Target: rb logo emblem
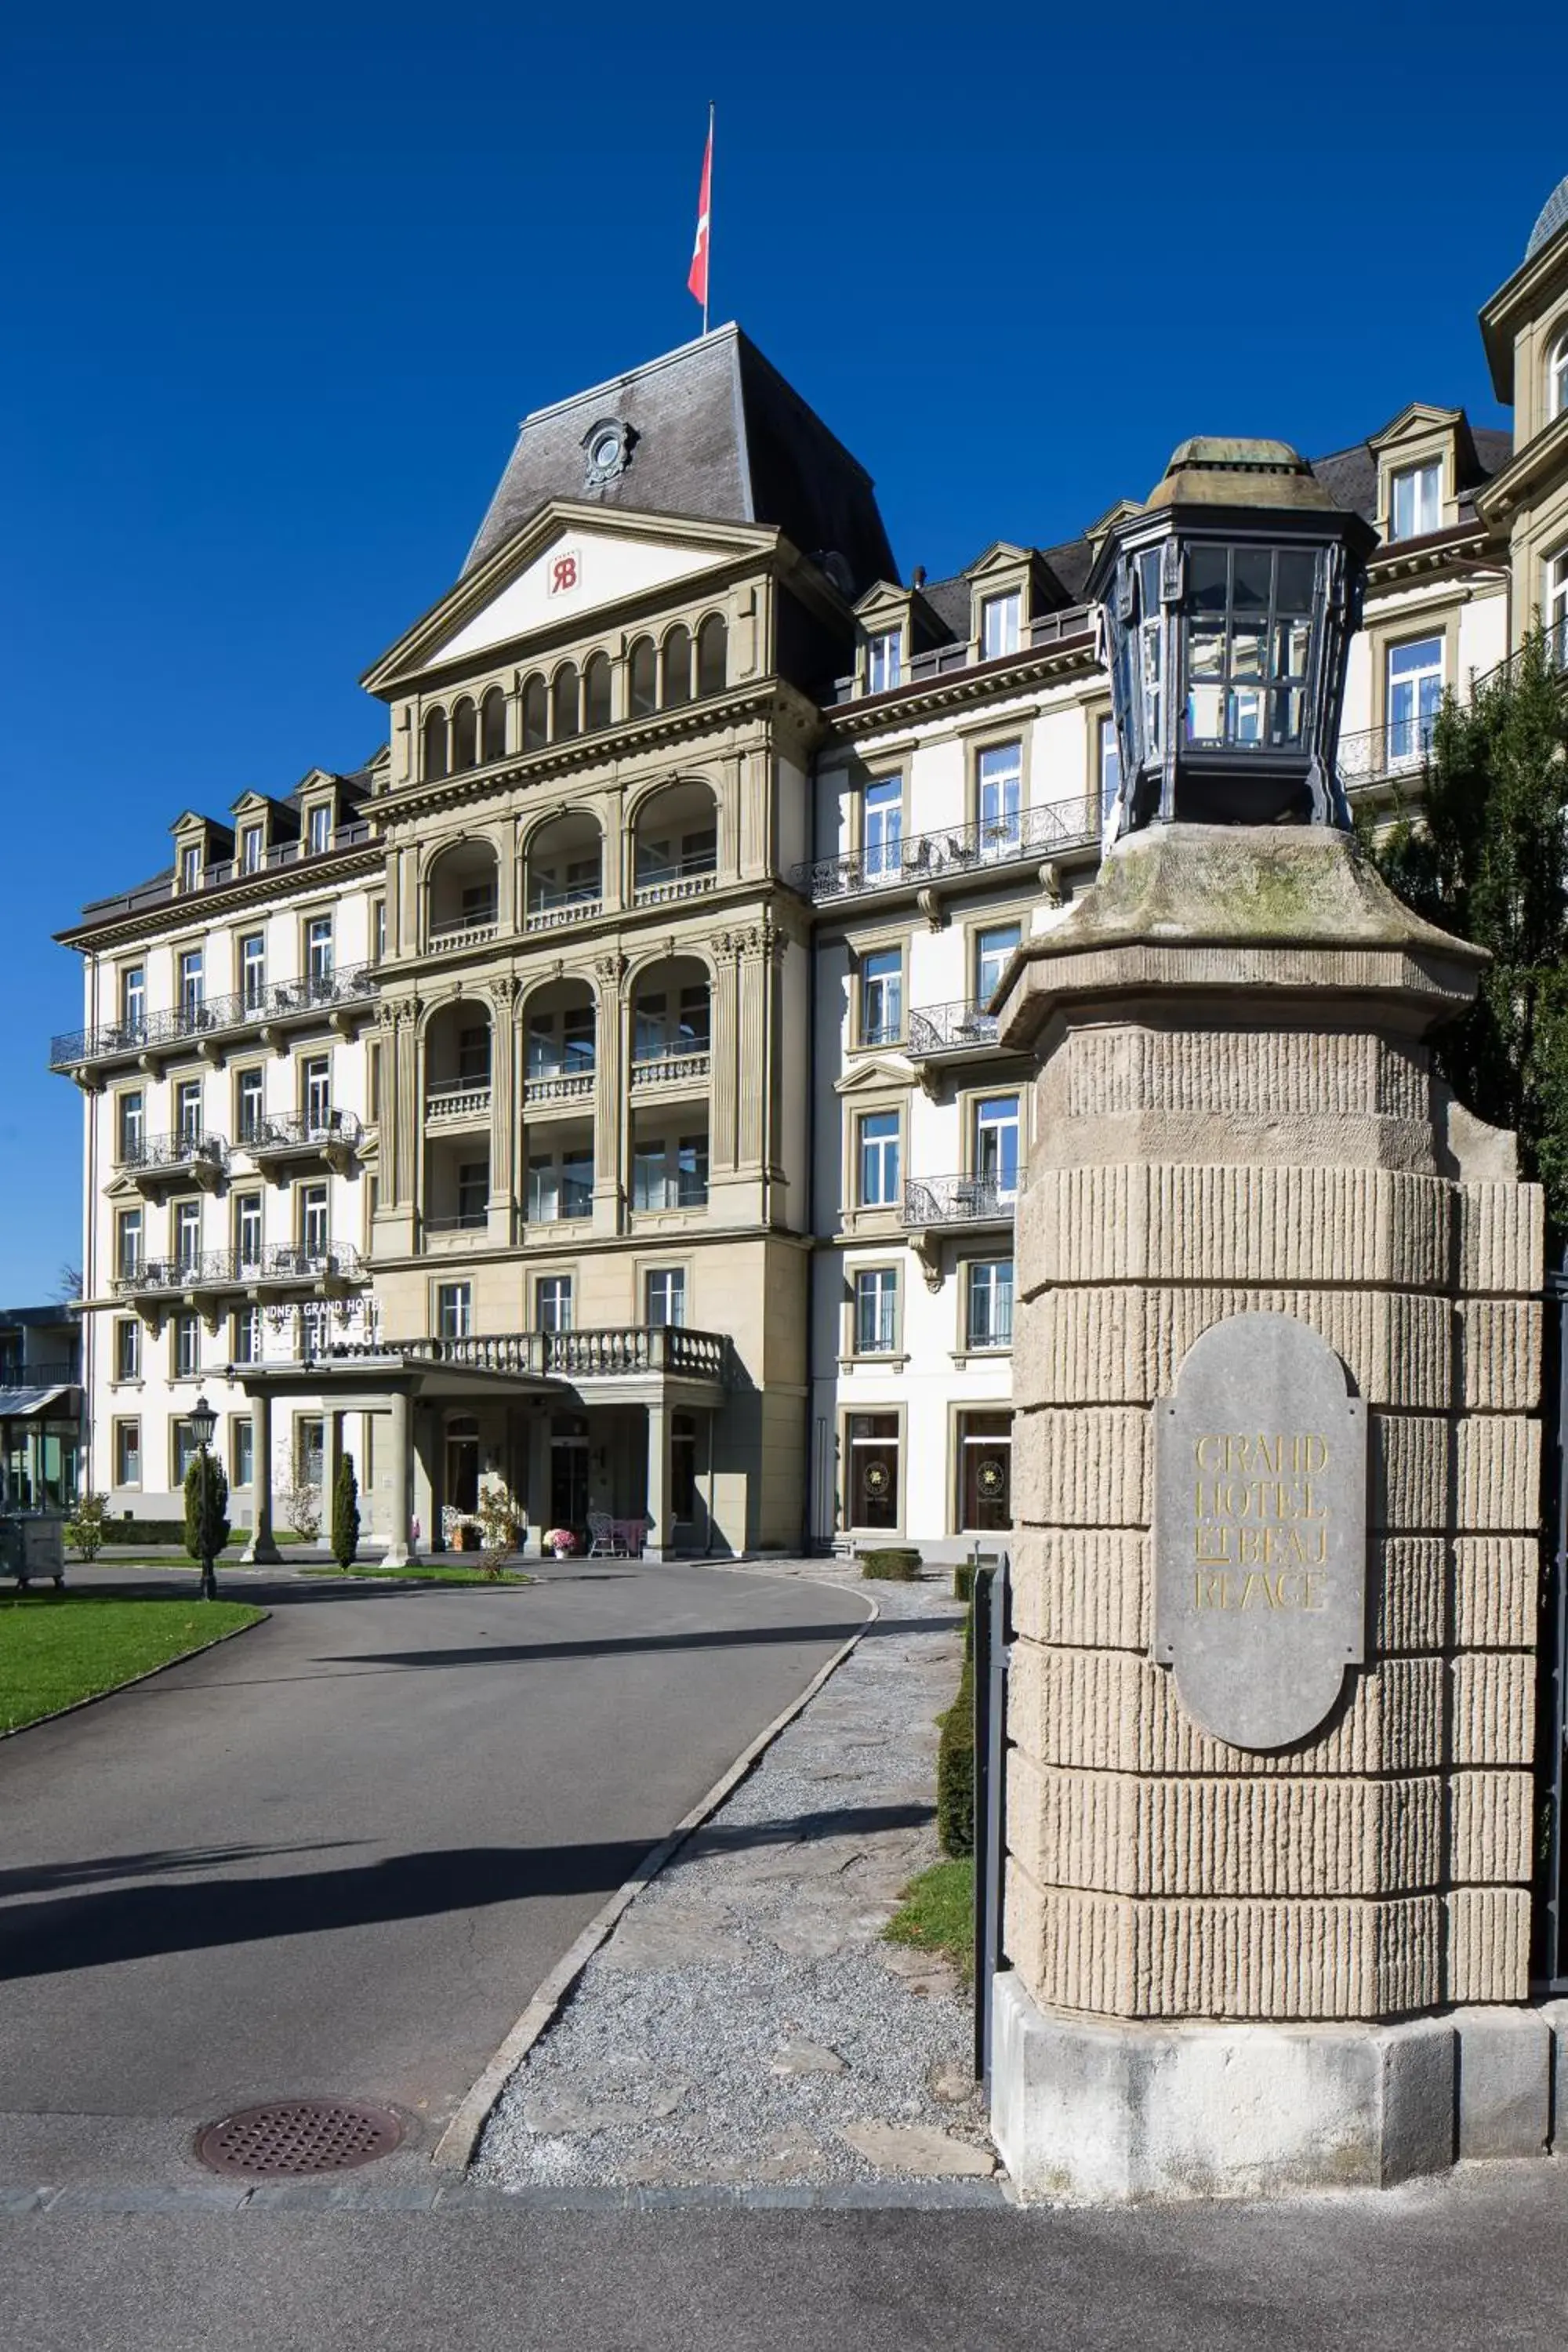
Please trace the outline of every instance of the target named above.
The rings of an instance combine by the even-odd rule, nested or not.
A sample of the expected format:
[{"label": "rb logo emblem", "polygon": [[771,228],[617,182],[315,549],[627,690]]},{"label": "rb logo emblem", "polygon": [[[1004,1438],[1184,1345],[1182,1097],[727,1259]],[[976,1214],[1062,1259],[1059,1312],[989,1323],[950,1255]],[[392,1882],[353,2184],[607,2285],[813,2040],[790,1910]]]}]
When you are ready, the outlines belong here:
[{"label": "rb logo emblem", "polygon": [[576,589],[580,583],[580,559],[576,551],[557,556],[552,563],[547,594],[552,597]]}]

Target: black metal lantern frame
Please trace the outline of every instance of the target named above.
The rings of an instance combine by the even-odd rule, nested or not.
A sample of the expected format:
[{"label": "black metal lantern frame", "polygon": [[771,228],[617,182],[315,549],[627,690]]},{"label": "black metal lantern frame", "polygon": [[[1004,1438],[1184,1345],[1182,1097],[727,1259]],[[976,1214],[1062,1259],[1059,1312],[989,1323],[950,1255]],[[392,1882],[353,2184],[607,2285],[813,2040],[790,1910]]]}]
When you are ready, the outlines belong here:
[{"label": "black metal lantern frame", "polygon": [[1281,444],[1184,444],[1148,506],[1122,520],[1101,546],[1089,586],[1100,606],[1103,658],[1110,672],[1121,767],[1121,787],[1106,814],[1106,843],[1155,822],[1351,824],[1335,764],[1349,644],[1360,620],[1365,554],[1373,536],[1362,519],[1334,506],[1301,460]]}]

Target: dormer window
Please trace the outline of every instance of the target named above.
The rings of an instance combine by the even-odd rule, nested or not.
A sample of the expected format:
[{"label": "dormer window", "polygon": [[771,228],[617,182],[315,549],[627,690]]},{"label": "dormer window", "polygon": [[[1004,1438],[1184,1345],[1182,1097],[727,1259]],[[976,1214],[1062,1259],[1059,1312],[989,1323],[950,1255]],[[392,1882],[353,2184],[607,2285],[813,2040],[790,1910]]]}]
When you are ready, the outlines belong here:
[{"label": "dormer window", "polygon": [[1441,520],[1441,466],[1436,458],[1393,472],[1390,484],[1390,541],[1397,541],[1418,538],[1439,530]]},{"label": "dormer window", "polygon": [[202,855],[200,844],[191,843],[183,847],[180,854],[179,867],[180,886],[182,892],[195,891],[200,886],[202,868]]},{"label": "dormer window", "polygon": [[1568,333],[1564,333],[1556,343],[1548,361],[1547,415],[1549,421],[1568,413]]},{"label": "dormer window", "polygon": [[264,833],[261,824],[249,824],[241,829],[240,841],[239,869],[244,874],[253,874],[261,870],[264,852]]},{"label": "dormer window", "polygon": [[868,646],[867,692],[875,695],[897,688],[901,682],[902,655],[902,630],[893,629],[871,636]]},{"label": "dormer window", "polygon": [[1020,646],[1021,594],[1016,590],[986,599],[982,602],[982,659],[989,660],[1016,654]]},{"label": "dormer window", "polygon": [[322,802],[312,806],[308,813],[308,847],[310,855],[319,855],[327,851],[331,845],[332,811],[330,803]]}]

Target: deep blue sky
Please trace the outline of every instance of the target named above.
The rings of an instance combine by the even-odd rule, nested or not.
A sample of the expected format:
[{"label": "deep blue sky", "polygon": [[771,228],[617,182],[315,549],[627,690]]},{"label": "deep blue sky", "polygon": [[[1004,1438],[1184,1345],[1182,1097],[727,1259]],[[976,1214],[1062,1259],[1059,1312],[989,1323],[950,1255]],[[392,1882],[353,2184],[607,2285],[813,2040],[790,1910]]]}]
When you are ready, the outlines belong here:
[{"label": "deep blue sky", "polygon": [[183,806],[224,810],[246,785],[287,791],[310,764],[355,764],[379,738],[357,675],[453,578],[524,412],[689,339],[700,322],[685,289],[707,100],[719,102],[713,251],[715,320],[735,315],[874,472],[900,565],[952,570],[998,536],[1049,543],[1152,482],[1175,440],[1194,431],[1277,434],[1317,453],[1364,436],[1416,396],[1497,423],[1473,314],[1518,263],[1533,215],[1568,163],[1568,27],[1542,1],[1333,0],[1315,9],[1174,5],[727,9],[710,30],[691,9],[378,5],[68,6],[1,31],[0,278],[8,349],[0,373],[5,675],[0,901],[0,1302],[52,1296],[58,1265],[79,1255],[79,1120],[75,1090],[45,1071],[48,1034],[79,1020],[77,960],[48,939],[82,901],[155,872]]}]

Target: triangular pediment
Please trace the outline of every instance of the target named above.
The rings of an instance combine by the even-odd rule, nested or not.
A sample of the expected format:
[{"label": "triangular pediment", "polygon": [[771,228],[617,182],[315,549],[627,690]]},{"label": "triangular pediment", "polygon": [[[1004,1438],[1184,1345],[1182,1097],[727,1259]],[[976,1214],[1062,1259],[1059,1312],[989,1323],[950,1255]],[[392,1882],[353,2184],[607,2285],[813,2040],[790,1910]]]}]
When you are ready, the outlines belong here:
[{"label": "triangular pediment", "polygon": [[691,522],[669,516],[629,515],[556,500],[477,572],[467,576],[367,673],[363,683],[382,693],[410,675],[462,663],[535,636],[559,637],[593,625],[608,611],[636,606],[666,589],[743,557],[769,553],[779,535],[768,527]]},{"label": "triangular pediment", "polygon": [[1410,404],[1379,431],[1369,437],[1368,446],[1376,453],[1407,439],[1426,436],[1436,431],[1452,428],[1464,421],[1464,411],[1416,402]]},{"label": "triangular pediment", "polygon": [[991,544],[965,571],[963,576],[977,581],[1002,572],[1013,572],[1030,562],[1030,551],[1011,542],[998,541]]},{"label": "triangular pediment", "polygon": [[866,1092],[885,1091],[890,1087],[911,1089],[915,1081],[910,1068],[879,1055],[858,1066],[835,1082],[835,1092],[842,1097]]}]

